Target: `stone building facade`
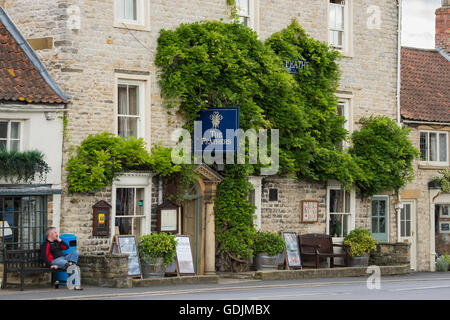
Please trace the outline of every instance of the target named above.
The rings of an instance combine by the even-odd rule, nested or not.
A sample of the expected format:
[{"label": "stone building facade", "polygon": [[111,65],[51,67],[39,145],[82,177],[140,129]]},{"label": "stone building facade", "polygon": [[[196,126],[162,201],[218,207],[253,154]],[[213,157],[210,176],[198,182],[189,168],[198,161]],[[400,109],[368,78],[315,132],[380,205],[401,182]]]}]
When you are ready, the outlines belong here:
[{"label": "stone building facade", "polygon": [[[3,7],[14,20],[26,38],[34,41],[37,53],[51,74],[71,99],[67,110],[69,135],[64,142],[63,167],[70,156],[69,147],[79,145],[88,135],[106,131],[118,134],[118,87],[138,87],[144,107],[138,117],[141,124],[138,135],[144,138],[149,147],[155,143],[172,146],[169,133],[183,123],[178,116],[169,116],[163,106],[158,82],[158,70],[154,64],[158,37],[160,29],[175,29],[180,23],[204,20],[218,20],[229,21],[231,12],[226,0],[136,0],[139,14],[135,15],[118,6],[120,0],[3,0]],[[318,40],[328,42],[339,48],[344,56],[339,63],[343,72],[337,95],[341,99],[340,108],[348,120],[346,125],[350,132],[358,127],[360,118],[372,115],[385,115],[399,120],[397,92],[399,45],[399,9],[397,0],[358,1],[302,0],[273,1],[269,0],[249,0],[247,10],[238,11],[263,40],[285,27],[295,18],[308,34]],[[330,232],[330,197],[340,203],[346,198],[345,215],[333,217],[346,220],[335,241],[342,241],[342,234],[356,227],[372,228],[371,209],[375,204],[386,216],[377,213],[374,221],[384,226],[380,236],[381,241],[394,242],[399,241],[396,208],[397,195],[386,193],[372,199],[362,199],[355,193],[345,194],[340,191],[340,186],[332,182],[326,184],[301,182],[275,176],[254,177],[258,227],[267,230],[306,232]],[[119,185],[114,185],[96,194],[67,194],[67,172],[63,172],[63,188],[59,229],[64,233],[73,233],[78,236],[80,251],[104,251],[109,247],[110,239],[92,237],[92,206],[101,199],[115,205]],[[129,179],[130,185],[142,189],[145,195],[145,231],[155,230],[155,208],[161,201],[159,179],[149,174],[141,177],[124,177],[123,181]],[[317,200],[319,213],[317,222],[305,223],[300,220],[301,200]],[[417,269],[428,270],[430,264],[420,260]],[[270,200],[270,189],[276,189],[278,200]],[[122,17],[131,15],[128,20]],[[240,5],[248,2],[238,1]],[[331,12],[335,17],[330,20]]]},{"label": "stone building facade", "polygon": [[416,234],[411,235],[413,240],[417,245],[416,251],[418,264],[425,266],[429,263],[429,270],[435,270],[435,255],[450,254],[450,194],[443,191],[440,185],[434,181],[440,175],[438,171],[450,169],[449,153],[450,119],[450,64],[448,31],[450,27],[450,4],[449,0],[444,0],[441,7],[436,10],[435,49],[402,48],[401,95],[401,111],[402,121],[410,130],[410,139],[414,146],[420,150],[421,154],[420,158],[414,162],[415,179],[405,187],[400,196],[404,204],[411,207],[416,214],[416,220],[413,228]]}]

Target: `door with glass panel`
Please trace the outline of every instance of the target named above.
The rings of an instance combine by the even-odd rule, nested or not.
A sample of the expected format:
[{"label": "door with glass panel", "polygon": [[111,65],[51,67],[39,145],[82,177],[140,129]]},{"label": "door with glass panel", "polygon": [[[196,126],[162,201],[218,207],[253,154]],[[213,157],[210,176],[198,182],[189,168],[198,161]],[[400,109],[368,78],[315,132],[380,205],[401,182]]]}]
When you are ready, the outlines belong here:
[{"label": "door with glass panel", "polygon": [[388,236],[389,214],[389,198],[386,196],[378,196],[376,197],[372,197],[371,204],[371,230],[373,238],[380,242],[388,242]]},{"label": "door with glass panel", "polygon": [[411,243],[410,252],[410,265],[411,269],[416,270],[417,268],[417,248],[416,217],[416,209],[414,201],[403,201],[401,210],[400,215],[400,241],[402,242]]}]

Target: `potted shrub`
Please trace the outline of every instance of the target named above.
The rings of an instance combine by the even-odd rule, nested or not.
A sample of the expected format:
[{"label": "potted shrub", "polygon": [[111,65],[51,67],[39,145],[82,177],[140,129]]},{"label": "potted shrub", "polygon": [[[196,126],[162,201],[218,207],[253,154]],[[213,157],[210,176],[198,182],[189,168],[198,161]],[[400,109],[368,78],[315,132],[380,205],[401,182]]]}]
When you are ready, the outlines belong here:
[{"label": "potted shrub", "polygon": [[368,266],[369,259],[370,255],[370,251],[376,249],[377,241],[373,238],[368,230],[360,228],[356,228],[349,233],[344,239],[344,244],[350,246],[349,250],[350,258],[351,256],[350,265],[352,267],[361,267]]},{"label": "potted shrub", "polygon": [[285,244],[282,236],[276,233],[268,232],[269,231],[264,232],[258,231],[255,236],[254,247],[255,260],[256,270],[263,270],[278,269],[278,258],[280,253],[284,252]]},{"label": "potted shrub", "polygon": [[141,262],[141,266],[143,277],[146,278],[163,277],[165,273],[165,267],[172,262],[173,262],[176,254],[176,248],[177,242],[175,239],[175,235],[166,233],[158,233],[154,232],[154,233],[144,235],[139,238],[138,249]]},{"label": "potted shrub", "polygon": [[438,257],[437,256],[436,263],[436,271],[439,272],[445,272],[449,270],[450,270],[450,259],[448,255],[449,254],[445,254]]}]

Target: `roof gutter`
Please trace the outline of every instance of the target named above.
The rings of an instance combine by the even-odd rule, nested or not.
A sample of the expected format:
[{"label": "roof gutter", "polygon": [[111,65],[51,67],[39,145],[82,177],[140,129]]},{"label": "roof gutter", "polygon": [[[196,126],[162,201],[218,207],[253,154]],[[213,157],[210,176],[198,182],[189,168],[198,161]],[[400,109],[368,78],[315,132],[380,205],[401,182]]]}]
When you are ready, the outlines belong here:
[{"label": "roof gutter", "polygon": [[30,60],[33,65],[52,90],[64,101],[68,101],[69,98],[59,87],[47,71],[34,51],[22,35],[18,29],[6,13],[3,8],[0,7],[0,21],[17,42],[17,43],[27,56]]},{"label": "roof gutter", "polygon": [[404,120],[401,122],[412,124],[418,124],[433,125],[437,125],[450,126],[450,123],[448,122],[432,122],[424,121],[408,120]]}]

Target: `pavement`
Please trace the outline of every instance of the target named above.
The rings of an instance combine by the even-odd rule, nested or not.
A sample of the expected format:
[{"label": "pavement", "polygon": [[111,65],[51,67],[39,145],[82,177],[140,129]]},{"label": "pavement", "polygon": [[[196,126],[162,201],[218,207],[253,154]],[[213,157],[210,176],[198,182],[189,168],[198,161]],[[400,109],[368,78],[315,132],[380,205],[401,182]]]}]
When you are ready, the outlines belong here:
[{"label": "pavement", "polygon": [[122,288],[106,288],[85,286],[83,291],[73,291],[64,287],[57,289],[46,287],[26,287],[24,291],[20,291],[16,288],[9,288],[5,290],[0,290],[0,300],[188,300],[192,301],[211,300],[245,300],[249,301],[268,300],[450,300],[450,272],[444,273],[424,273],[420,272],[399,276],[382,276],[377,289],[376,282],[370,281],[365,277],[278,280],[259,280],[220,278],[218,284],[200,284],[144,287]]}]

